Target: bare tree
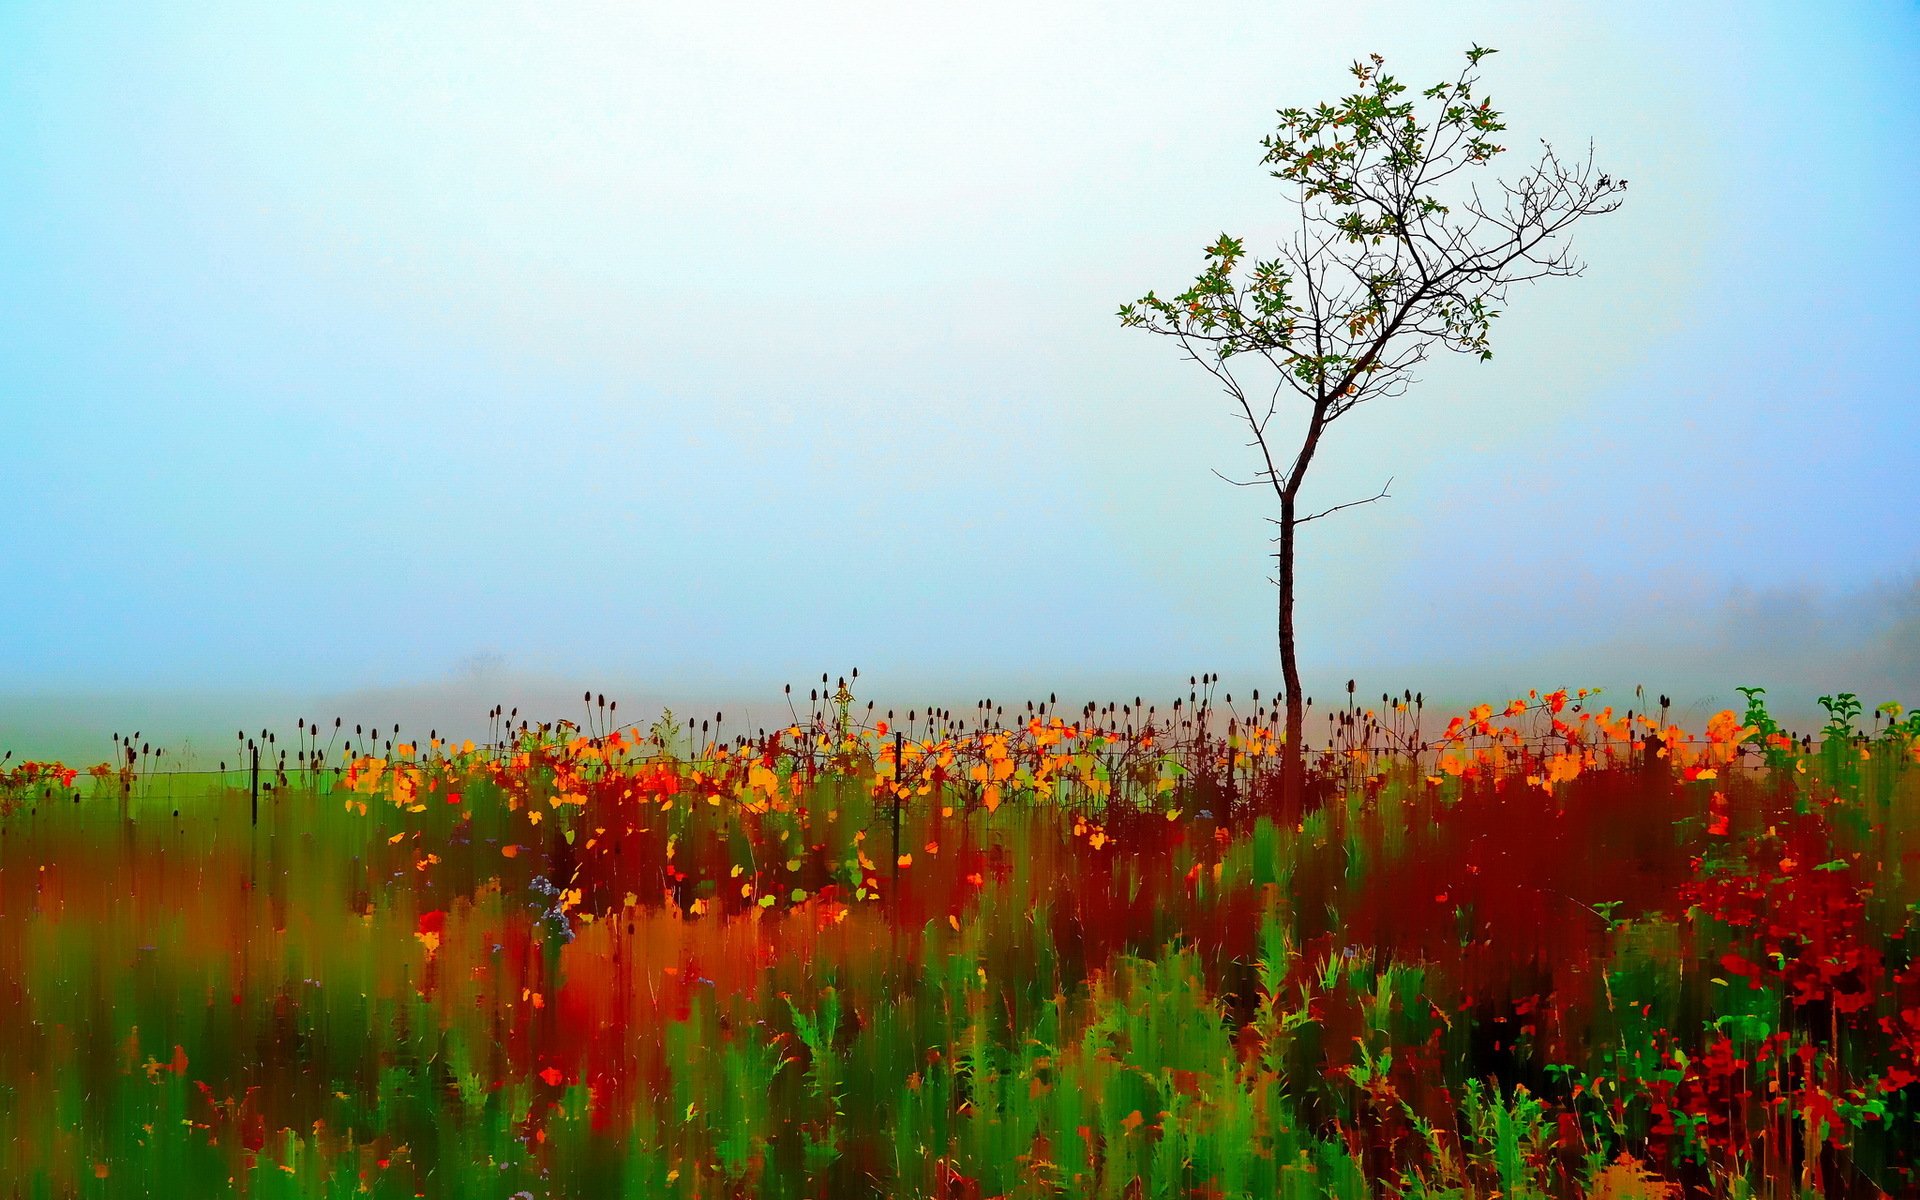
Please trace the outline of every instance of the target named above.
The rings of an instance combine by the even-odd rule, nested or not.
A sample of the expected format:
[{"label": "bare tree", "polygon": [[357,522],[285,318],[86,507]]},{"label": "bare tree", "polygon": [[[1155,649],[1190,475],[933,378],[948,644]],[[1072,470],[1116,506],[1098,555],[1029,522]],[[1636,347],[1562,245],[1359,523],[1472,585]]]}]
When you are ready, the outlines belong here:
[{"label": "bare tree", "polygon": [[[1224,388],[1249,428],[1262,465],[1236,486],[1270,488],[1276,501],[1278,641],[1287,707],[1281,794],[1291,804],[1301,801],[1305,783],[1304,717],[1294,624],[1296,534],[1300,526],[1346,508],[1387,498],[1387,492],[1303,512],[1301,487],[1329,426],[1363,403],[1402,394],[1433,347],[1490,358],[1489,329],[1513,284],[1581,273],[1564,236],[1576,220],[1619,208],[1627,182],[1594,169],[1591,146],[1584,161],[1566,162],[1544,141],[1540,159],[1522,175],[1483,194],[1468,168],[1483,168],[1506,149],[1493,140],[1505,127],[1490,101],[1476,95],[1478,64],[1493,50],[1474,46],[1460,75],[1421,92],[1425,105],[1401,97],[1407,88],[1385,73],[1380,55],[1351,67],[1360,89],[1332,105],[1279,111],[1279,128],[1262,142],[1272,175],[1290,185],[1300,228],[1271,258],[1246,264],[1242,241],[1224,234],[1205,251],[1206,265],[1190,289],[1168,300],[1150,293],[1118,310],[1122,324],[1171,337]],[[1270,432],[1283,400],[1306,419],[1297,444]],[[1243,379],[1243,362],[1272,379],[1253,391]]]}]

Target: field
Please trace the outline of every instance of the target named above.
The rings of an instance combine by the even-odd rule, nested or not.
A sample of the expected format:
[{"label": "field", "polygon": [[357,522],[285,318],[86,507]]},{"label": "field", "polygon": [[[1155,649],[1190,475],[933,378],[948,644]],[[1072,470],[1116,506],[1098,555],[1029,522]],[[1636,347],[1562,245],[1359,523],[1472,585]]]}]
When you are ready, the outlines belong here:
[{"label": "field", "polygon": [[1799,739],[1772,725],[1761,696],[1691,732],[1563,690],[1438,720],[1411,696],[1352,701],[1324,723],[1308,797],[1279,796],[1271,712],[1231,711],[1200,682],[1184,707],[992,708],[881,719],[840,690],[782,729],[731,741],[670,717],[646,731],[619,726],[602,700],[581,721],[527,727],[498,714],[486,745],[302,723],[251,772],[177,773],[133,742],[93,769],[10,763],[0,788],[0,1196],[751,1197],[1604,1197],[1916,1195],[1920,1148],[1920,720],[1830,697],[1830,727]]}]

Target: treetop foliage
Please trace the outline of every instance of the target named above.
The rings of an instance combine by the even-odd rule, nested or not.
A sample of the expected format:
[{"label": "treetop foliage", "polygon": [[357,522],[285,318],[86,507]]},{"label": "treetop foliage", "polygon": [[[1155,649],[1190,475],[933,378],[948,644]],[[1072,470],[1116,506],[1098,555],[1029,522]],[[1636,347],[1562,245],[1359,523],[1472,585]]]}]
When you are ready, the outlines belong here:
[{"label": "treetop foliage", "polygon": [[1300,231],[1271,258],[1248,260],[1243,240],[1225,233],[1205,249],[1205,266],[1189,288],[1168,299],[1151,292],[1118,310],[1122,324],[1174,337],[1238,398],[1245,398],[1227,366],[1230,359],[1252,353],[1278,369],[1282,383],[1312,403],[1321,425],[1370,398],[1400,392],[1432,344],[1490,359],[1489,331],[1511,284],[1581,271],[1560,236],[1579,217],[1618,208],[1627,181],[1594,171],[1592,161],[1566,163],[1544,142],[1541,158],[1515,181],[1486,196],[1468,174],[1505,153],[1503,114],[1479,90],[1478,65],[1494,50],[1474,45],[1460,74],[1410,97],[1377,54],[1350,67],[1359,89],[1332,104],[1279,110],[1277,130],[1261,141],[1271,176],[1295,186]]}]

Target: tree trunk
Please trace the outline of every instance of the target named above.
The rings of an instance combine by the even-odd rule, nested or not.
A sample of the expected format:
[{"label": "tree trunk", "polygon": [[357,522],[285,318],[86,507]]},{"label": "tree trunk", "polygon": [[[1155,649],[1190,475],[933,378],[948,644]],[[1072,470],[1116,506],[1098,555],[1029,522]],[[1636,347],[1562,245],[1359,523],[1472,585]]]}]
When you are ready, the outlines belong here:
[{"label": "tree trunk", "polygon": [[1285,735],[1282,751],[1281,794],[1282,812],[1290,819],[1297,819],[1305,808],[1304,733],[1304,705],[1296,657],[1294,618],[1295,581],[1295,504],[1292,495],[1282,495],[1278,561],[1278,641],[1285,695]]}]

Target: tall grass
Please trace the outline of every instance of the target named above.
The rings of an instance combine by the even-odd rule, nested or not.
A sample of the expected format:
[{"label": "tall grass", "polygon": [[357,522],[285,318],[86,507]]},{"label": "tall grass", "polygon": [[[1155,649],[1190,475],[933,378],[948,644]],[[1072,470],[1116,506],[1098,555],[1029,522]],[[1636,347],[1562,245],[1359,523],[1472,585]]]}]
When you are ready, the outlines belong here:
[{"label": "tall grass", "polygon": [[1277,796],[1265,710],[1225,718],[1197,686],[1171,722],[1136,703],[1076,714],[858,716],[844,686],[787,729],[725,742],[670,720],[641,735],[590,705],[588,723],[501,728],[488,746],[299,736],[289,763],[270,762],[257,826],[246,774],[163,774],[132,754],[87,773],[28,763],[0,779],[0,1187],[3,1195],[1018,1197],[1873,1195],[1913,1192],[1920,1082],[1920,972],[1912,953],[1920,880],[1920,733],[1893,716],[1860,733],[1843,705],[1817,744],[1766,726],[1763,696],[1692,737],[1657,718],[1596,709],[1593,697],[1554,691],[1421,731],[1412,696],[1336,717],[1303,804]]}]

